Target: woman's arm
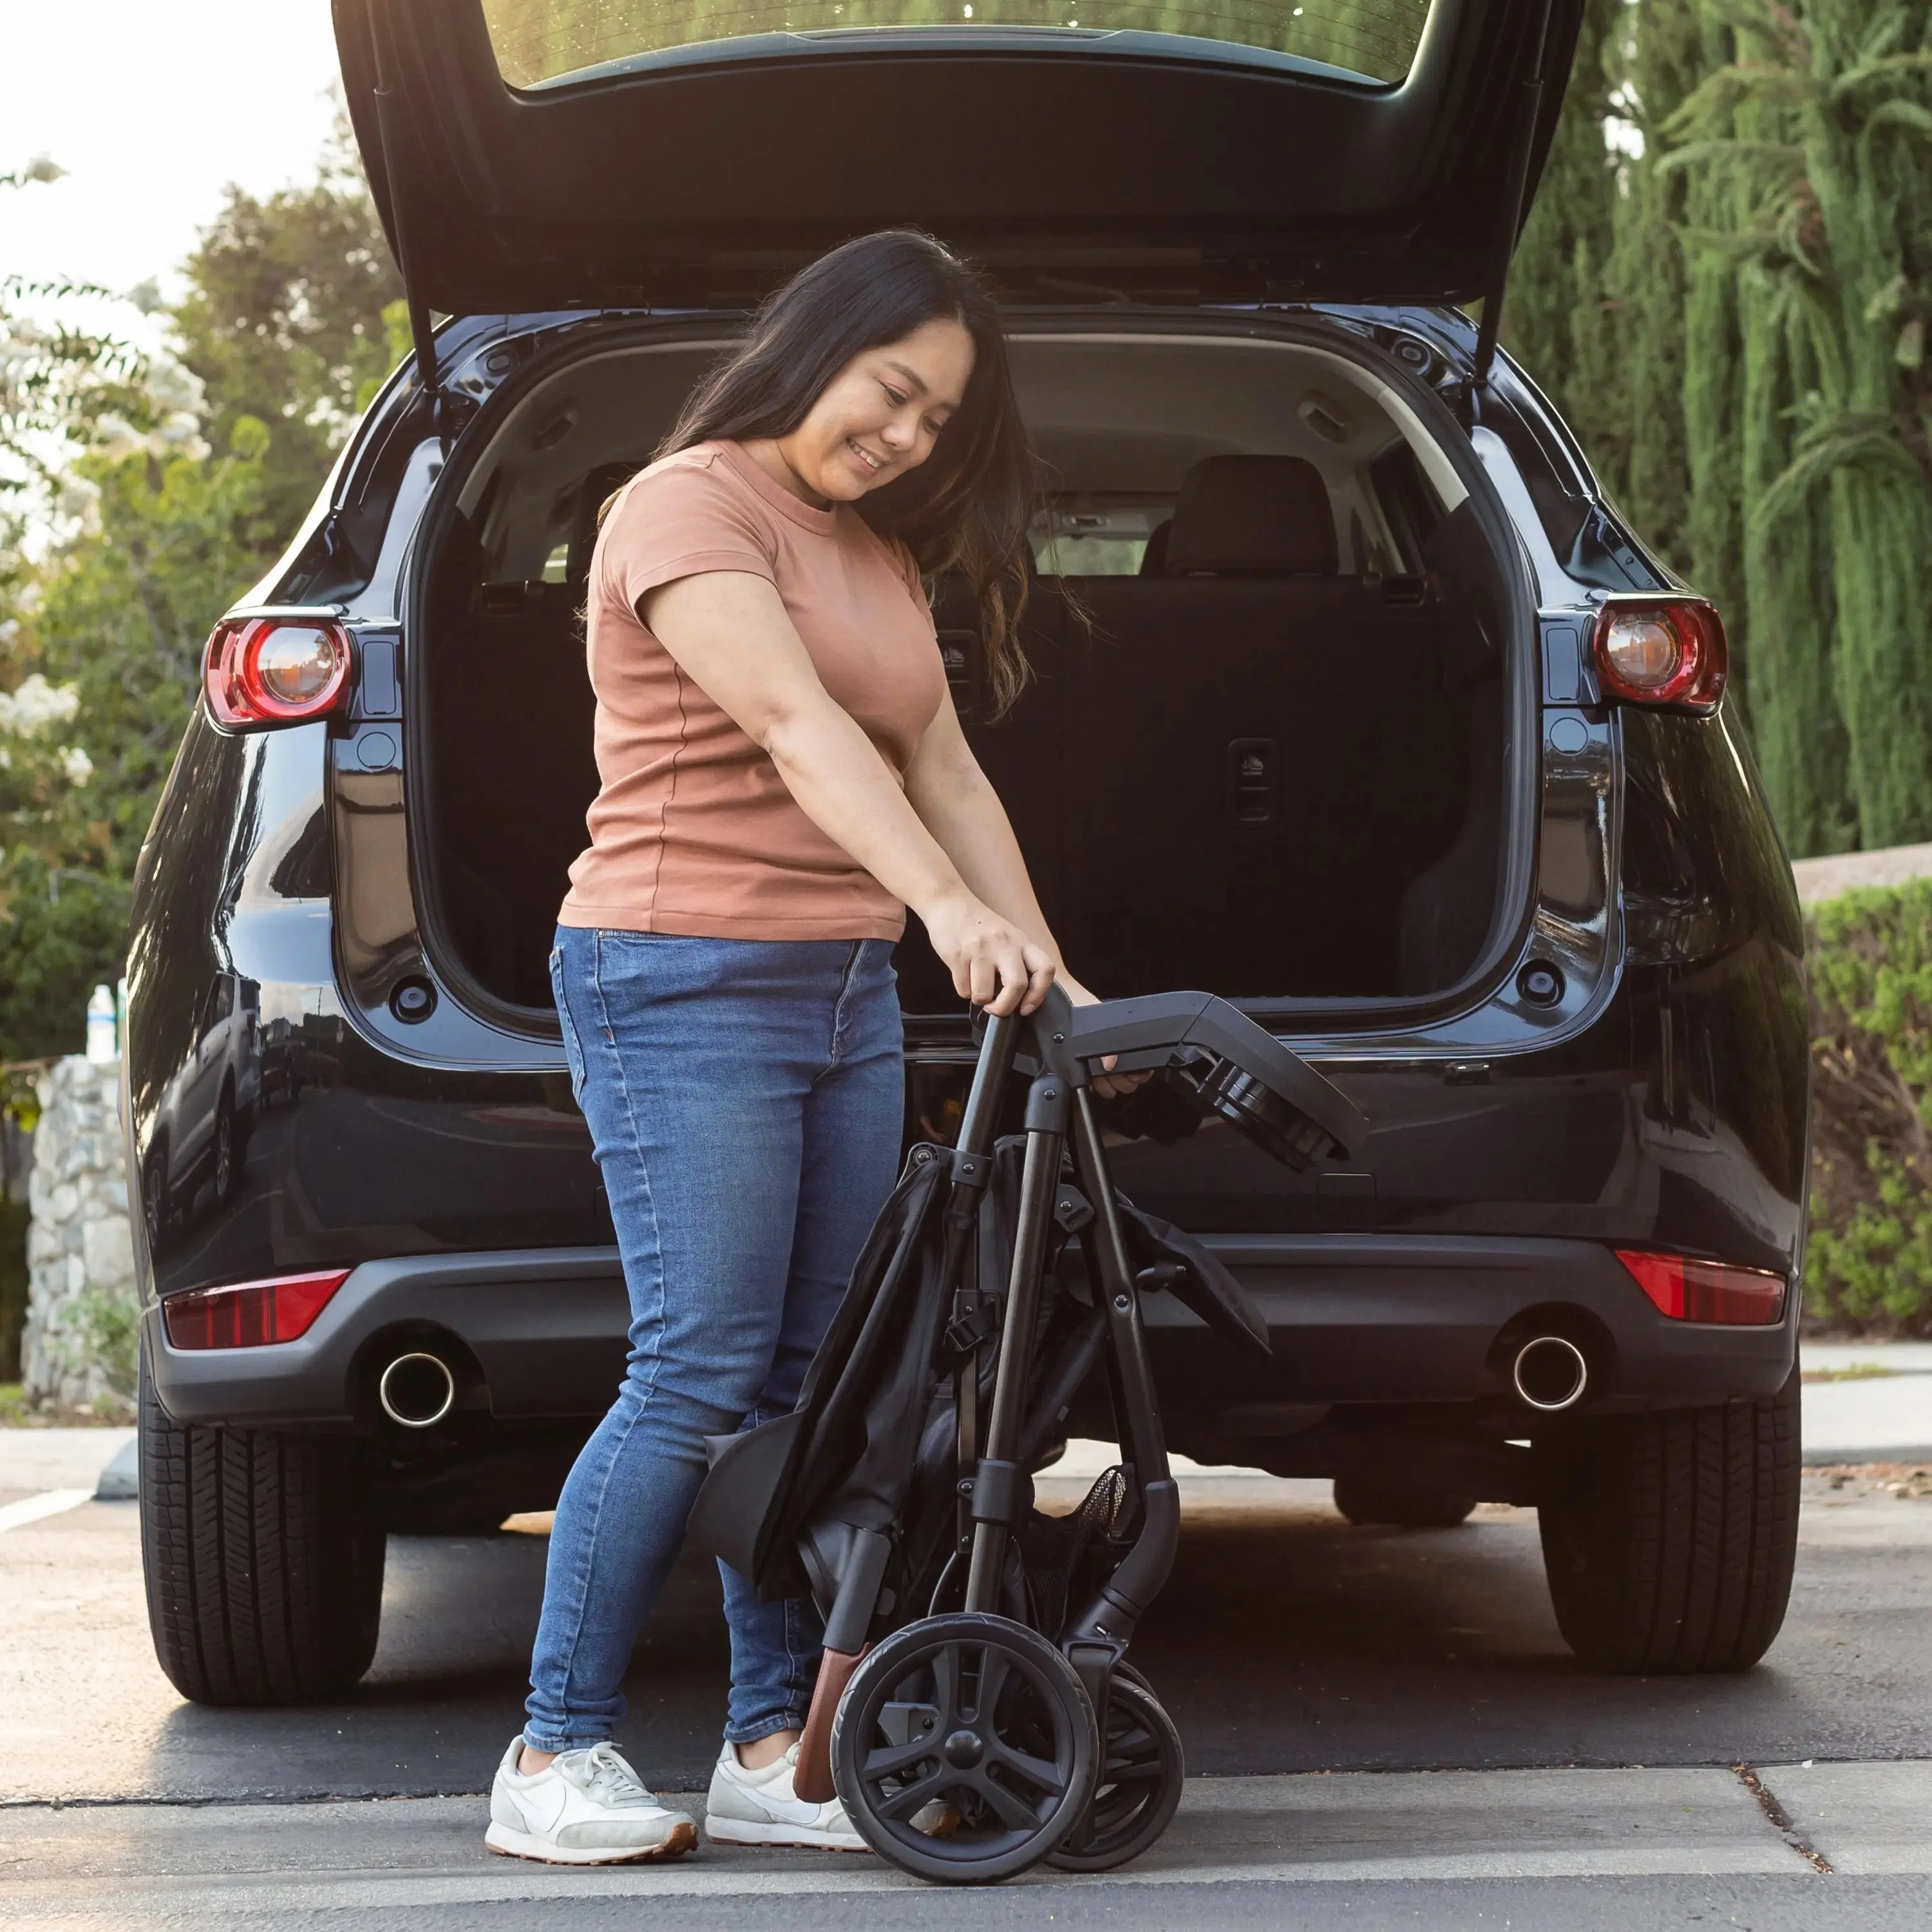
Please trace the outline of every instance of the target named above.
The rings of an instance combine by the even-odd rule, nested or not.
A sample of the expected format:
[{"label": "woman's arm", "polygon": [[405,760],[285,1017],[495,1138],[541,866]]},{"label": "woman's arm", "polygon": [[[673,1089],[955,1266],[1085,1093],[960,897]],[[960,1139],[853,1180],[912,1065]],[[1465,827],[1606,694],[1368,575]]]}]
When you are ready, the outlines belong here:
[{"label": "woman's arm", "polygon": [[[1026,864],[1004,806],[967,743],[949,690],[906,771],[906,797],[970,890],[994,911],[1040,942],[1054,964],[1057,979],[1076,1004],[1095,1004],[1098,998],[1069,973],[1037,899]],[[1103,1096],[1131,1092],[1148,1077],[1144,1073],[1099,1077],[1094,1088]],[[1111,1055],[1101,1064],[1110,1070],[1115,1061]]]},{"label": "woman's arm", "polygon": [[971,891],[989,908],[1040,942],[1052,961],[1061,984],[1072,989],[1060,951],[1038,902],[1027,866],[1004,808],[967,743],[949,690],[907,769],[904,788],[907,800]]},{"label": "woman's arm", "polygon": [[1055,961],[1028,926],[983,901],[926,824],[863,730],[826,692],[773,584],[751,572],[715,572],[676,579],[640,598],[638,614],[680,666],[772,760],[792,796],[814,823],[885,887],[918,914],[960,994],[996,1013],[1034,1010],[1052,982]]}]

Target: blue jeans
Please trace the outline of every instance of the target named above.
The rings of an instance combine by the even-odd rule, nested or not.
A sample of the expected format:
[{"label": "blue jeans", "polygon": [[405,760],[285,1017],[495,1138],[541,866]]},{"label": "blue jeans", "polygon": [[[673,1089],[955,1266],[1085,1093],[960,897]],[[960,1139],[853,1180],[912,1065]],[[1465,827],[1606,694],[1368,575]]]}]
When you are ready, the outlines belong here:
[{"label": "blue jeans", "polygon": [[[574,1088],[590,1127],[622,1259],[632,1310],[628,1370],[614,1405],[585,1445],[562,1488],[552,1534],[524,1738],[540,1750],[574,1748],[610,1737],[626,1708],[620,1688],[637,1634],[674,1563],[707,1462],[703,1439],[788,1411],[897,1169],[903,1118],[902,1036],[890,941],[738,940],[560,928],[550,966]],[[764,1603],[747,1580],[722,1564],[733,1664],[726,1737],[740,1744],[804,1723],[822,1645],[822,1625],[810,1601]]]}]

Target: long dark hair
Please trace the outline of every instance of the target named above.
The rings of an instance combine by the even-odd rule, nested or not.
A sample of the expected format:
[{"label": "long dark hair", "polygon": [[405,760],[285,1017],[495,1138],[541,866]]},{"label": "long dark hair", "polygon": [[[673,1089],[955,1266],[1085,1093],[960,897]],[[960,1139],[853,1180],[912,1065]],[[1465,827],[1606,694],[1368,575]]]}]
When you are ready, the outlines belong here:
[{"label": "long dark hair", "polygon": [[972,336],[975,362],[962,399],[925,464],[860,499],[854,506],[874,530],[906,543],[924,574],[958,572],[969,584],[977,602],[989,684],[997,712],[1008,710],[1024,687],[1029,670],[1017,634],[1028,590],[1027,540],[1039,500],[1037,470],[1013,391],[998,310],[980,275],[932,236],[914,230],[887,230],[848,242],[801,270],[762,304],[745,338],[698,387],[657,453],[661,458],[707,440],[782,438],[797,428],[832,379],[858,354],[898,341],[934,320],[958,321]]}]

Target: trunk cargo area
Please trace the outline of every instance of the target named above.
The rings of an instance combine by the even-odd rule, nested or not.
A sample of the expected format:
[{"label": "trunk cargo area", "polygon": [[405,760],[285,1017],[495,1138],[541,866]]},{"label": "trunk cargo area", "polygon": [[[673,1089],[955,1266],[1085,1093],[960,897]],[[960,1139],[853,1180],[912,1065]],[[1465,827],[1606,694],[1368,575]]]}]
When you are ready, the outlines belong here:
[{"label": "trunk cargo area", "polygon": [[[1334,346],[1201,334],[1016,333],[1014,375],[1051,491],[1022,634],[1034,678],[1007,716],[989,716],[978,626],[963,584],[932,586],[940,645],[970,742],[1006,808],[1070,968],[1104,998],[1192,986],[1251,1003],[1418,998],[1452,987],[1475,966],[1495,926],[1509,820],[1510,601],[1496,548],[1441,446],[1381,376]],[[526,387],[435,516],[412,640],[413,828],[426,921],[464,976],[506,1006],[547,1012],[550,934],[597,784],[580,620],[598,505],[645,461],[718,344],[658,341],[587,355]],[[903,1004],[910,1015],[956,1012],[962,1006],[914,920],[898,952]]]}]

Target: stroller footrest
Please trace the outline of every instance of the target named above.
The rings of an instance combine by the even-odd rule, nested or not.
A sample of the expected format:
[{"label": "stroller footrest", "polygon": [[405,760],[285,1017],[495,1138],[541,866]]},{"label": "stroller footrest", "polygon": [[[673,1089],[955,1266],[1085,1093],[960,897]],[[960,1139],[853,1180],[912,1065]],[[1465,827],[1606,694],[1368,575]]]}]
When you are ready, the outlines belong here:
[{"label": "stroller footrest", "polygon": [[1026,1520],[1034,1505],[1034,1486],[1030,1473],[1020,1463],[982,1458],[970,1483],[970,1514],[975,1522],[994,1522],[1016,1530]]}]

